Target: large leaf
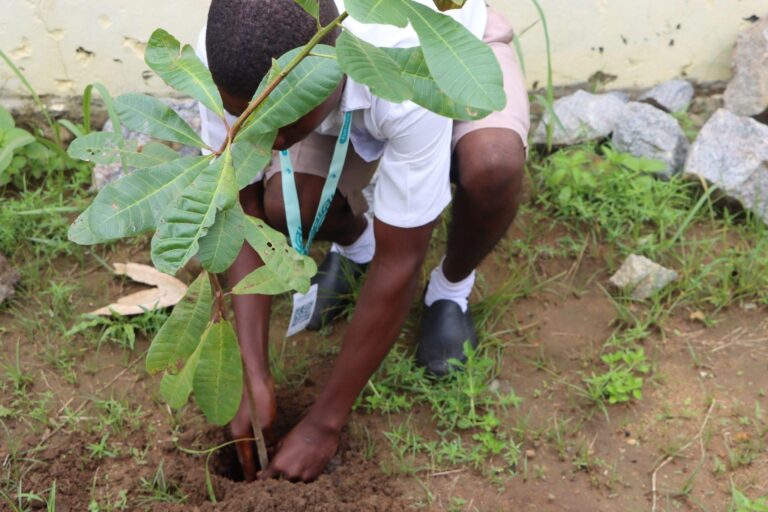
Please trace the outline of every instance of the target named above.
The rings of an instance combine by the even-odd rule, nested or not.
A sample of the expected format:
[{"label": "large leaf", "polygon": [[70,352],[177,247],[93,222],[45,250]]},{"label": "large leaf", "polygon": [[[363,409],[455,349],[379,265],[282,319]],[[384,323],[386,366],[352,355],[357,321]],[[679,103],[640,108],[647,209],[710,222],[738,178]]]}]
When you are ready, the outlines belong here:
[{"label": "large leaf", "polygon": [[225,210],[233,207],[237,201],[238,194],[231,157],[231,153],[228,149],[215,163],[203,170],[193,183],[188,186],[175,201],[163,214],[157,230],[152,240],[152,262],[159,270],[173,275],[198,252],[200,239],[208,233],[209,228],[213,225],[218,211]]},{"label": "large leaf", "polygon": [[114,103],[122,123],[128,128],[138,132],[147,134],[160,139],[179,143],[190,146],[202,148],[206,146],[197,133],[170,107],[158,99],[142,94],[129,93],[118,97]]},{"label": "large leaf", "polygon": [[181,370],[177,374],[165,373],[161,381],[160,388],[161,395],[165,401],[172,409],[179,409],[185,405],[193,388],[193,378],[199,361],[201,346],[201,342],[188,359]]},{"label": "large leaf", "polygon": [[188,289],[184,298],[173,310],[172,314],[161,328],[153,340],[146,358],[146,368],[148,372],[153,374],[163,370],[170,370],[174,371],[190,357],[197,347],[209,321],[213,300],[213,295],[207,273],[201,273]]},{"label": "large leaf", "polygon": [[89,207],[77,217],[75,221],[71,225],[68,231],[68,239],[77,244],[86,246],[98,244],[100,240],[93,232],[90,225],[90,220],[91,209]]},{"label": "large leaf", "polygon": [[383,99],[398,103],[405,101],[413,97],[414,92],[411,86],[402,76],[400,66],[383,50],[360,39],[345,30],[337,40],[336,47],[339,63],[343,71],[354,80],[368,86],[373,94]]},{"label": "large leaf", "polygon": [[[0,106],[0,132],[6,132],[10,130],[15,127],[15,122],[10,112],[4,107]],[[2,133],[0,133],[0,139],[2,139]]]},{"label": "large leaf", "polygon": [[140,234],[155,227],[159,218],[189,184],[193,182],[204,169],[208,168],[213,156],[202,157],[198,156],[178,159],[168,163],[145,169],[140,169],[105,187],[99,194],[90,208],[89,224],[94,235],[99,241],[106,241]]},{"label": "large leaf", "polygon": [[99,164],[110,165],[124,160],[127,166],[137,168],[146,168],[161,164],[179,158],[179,154],[167,145],[152,141],[140,148],[135,140],[127,140],[122,148],[122,141],[120,136],[113,132],[93,132],[77,138],[69,145],[68,152],[70,157]]},{"label": "large leaf", "polygon": [[462,25],[450,17],[437,12],[426,6],[410,0],[401,0],[411,23],[418,35],[431,74],[440,88],[452,99],[458,103],[484,110],[501,110],[506,104],[506,97],[503,89],[502,73],[495,56],[487,45],[478,39]]},{"label": "large leaf", "polygon": [[5,171],[12,161],[14,153],[16,150],[35,141],[35,137],[23,129],[15,128],[10,128],[4,135],[0,149],[0,175]]},{"label": "large leaf", "polygon": [[148,66],[160,76],[169,86],[198,100],[220,117],[224,117],[224,110],[221,97],[209,71],[196,55],[193,48],[188,45],[181,46],[178,40],[164,30],[157,28],[150,38],[145,53],[145,60]]},{"label": "large leaf", "polygon": [[345,0],[344,5],[351,16],[357,20],[364,23],[377,23],[394,25],[398,27],[406,27],[408,23],[407,15],[403,8],[402,0]]},{"label": "large leaf", "polygon": [[[236,143],[244,138],[249,139],[256,134],[268,133],[290,124],[302,117],[320,104],[335,90],[342,78],[342,72],[336,60],[327,56],[335,55],[334,48],[319,44],[315,49],[325,56],[311,55],[303,59],[272,92],[251,117],[247,126],[236,136]],[[286,53],[276,61],[280,69],[284,69],[302,49],[298,48]],[[262,82],[253,97],[258,97],[269,84],[274,73],[269,73]]]},{"label": "large leaf", "polygon": [[[260,219],[254,217],[246,216],[246,226],[245,235],[248,242],[259,254],[267,267],[277,280],[284,283],[291,289],[304,293],[308,292],[310,285],[310,281],[317,271],[317,267],[312,259],[306,256],[302,256],[289,246],[285,236],[270,227]],[[257,270],[258,274],[249,282],[249,276],[244,277],[245,284],[241,287],[235,286],[234,293],[239,294],[257,293],[246,290],[261,283],[266,274]]]},{"label": "large leaf", "polygon": [[246,276],[233,288],[233,293],[240,295],[256,294],[271,295],[276,295],[293,290],[292,286],[289,281],[291,276],[286,274],[279,275],[268,266],[264,265]]},{"label": "large leaf", "polygon": [[210,272],[219,273],[226,271],[232,264],[241,250],[245,237],[245,214],[238,202],[234,207],[218,214],[215,222],[208,232],[206,236],[199,240],[199,251],[198,256],[204,268]]},{"label": "large leaf", "polygon": [[225,320],[211,325],[201,343],[200,357],[193,378],[193,387],[196,401],[208,420],[215,425],[223,425],[229,422],[237,412],[242,396],[243,382],[242,363],[236,335],[230,323]]},{"label": "large leaf", "polygon": [[319,4],[318,0],[294,0],[298,5],[314,18],[319,21]]},{"label": "large leaf", "polygon": [[238,142],[233,146],[232,150],[233,160],[238,188],[242,189],[251,184],[265,169],[269,165],[272,155],[272,146],[276,137],[277,132],[273,131],[263,134],[252,134],[246,138],[238,138]]},{"label": "large leaf", "polygon": [[480,119],[488,115],[490,111],[478,109],[458,104],[446,95],[439,87],[430,73],[421,48],[387,48],[383,50],[394,59],[401,68],[403,78],[409,82],[414,91],[413,102],[431,111],[456,120],[475,120]]}]

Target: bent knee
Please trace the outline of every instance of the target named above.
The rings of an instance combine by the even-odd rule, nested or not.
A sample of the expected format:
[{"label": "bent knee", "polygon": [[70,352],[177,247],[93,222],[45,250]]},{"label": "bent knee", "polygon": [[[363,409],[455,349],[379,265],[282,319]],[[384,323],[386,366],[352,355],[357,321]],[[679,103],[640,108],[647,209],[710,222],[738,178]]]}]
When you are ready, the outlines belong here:
[{"label": "bent knee", "polygon": [[470,133],[461,140],[457,149],[457,158],[459,185],[469,196],[492,202],[496,200],[507,202],[512,199],[518,199],[522,192],[526,158],[525,148],[521,139],[517,134],[508,130],[495,130],[491,129]]},{"label": "bent knee", "polygon": [[525,156],[503,151],[487,153],[484,158],[472,160],[459,169],[459,185],[468,196],[488,202],[489,206],[500,203],[518,202],[523,190],[523,180],[525,172]]}]

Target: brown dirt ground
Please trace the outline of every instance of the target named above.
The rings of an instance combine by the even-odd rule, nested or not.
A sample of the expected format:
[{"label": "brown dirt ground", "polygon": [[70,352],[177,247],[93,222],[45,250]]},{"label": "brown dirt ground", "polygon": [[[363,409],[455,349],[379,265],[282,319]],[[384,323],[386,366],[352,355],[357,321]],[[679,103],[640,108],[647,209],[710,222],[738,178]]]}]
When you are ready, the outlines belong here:
[{"label": "brown dirt ground", "polygon": [[[658,509],[725,511],[730,503],[731,482],[753,495],[768,494],[768,461],[765,432],[748,419],[756,417],[756,405],[767,410],[768,310],[734,306],[715,315],[712,328],[690,320],[686,311],[677,312],[644,347],[655,367],[640,402],[609,408],[607,416],[574,393],[572,385],[598,361],[601,346],[613,330],[617,312],[603,288],[607,282],[603,249],[594,246],[582,256],[543,258],[535,264],[539,279],[556,278],[548,286],[505,306],[503,325],[515,327],[500,336],[506,344],[498,380],[513,387],[524,403],[504,418],[509,425],[526,425],[526,459],[515,477],[491,478],[474,469],[461,467],[407,474],[397,473],[383,431],[391,419],[356,412],[343,436],[340,453],[317,482],[306,485],[275,481],[246,484],[232,480],[232,453],[226,450],[212,458],[212,483],[219,504],[210,503],[206,485],[205,457],[183,453],[177,446],[204,449],[226,441],[222,430],[206,426],[193,406],[174,417],[158,399],[158,379],[142,372],[142,356],[148,341],[140,340],[133,354],[107,345],[97,350],[83,338],[77,359],[78,379],[74,386],[44,360],[40,340],[30,339],[18,316],[33,304],[17,298],[16,308],[0,314],[3,363],[11,361],[18,342],[21,368],[35,377],[29,393],[54,392],[45,412],[54,424],[83,403],[79,422],[54,431],[26,418],[5,418],[0,455],[3,473],[20,475],[24,490],[42,491],[57,482],[57,512],[86,510],[91,499],[114,503],[122,489],[128,492],[126,510],[319,511],[475,510],[486,511],[648,511],[652,505],[652,475],[671,453],[677,453],[656,472]],[[283,432],[298,420],[325,380],[333,350],[346,327],[340,325],[326,341],[305,333],[287,342],[291,352],[315,354],[306,380],[299,388],[278,390]],[[96,265],[84,267],[68,260],[57,265],[56,274],[82,287],[73,298],[75,312],[84,312],[123,293],[125,287]],[[135,422],[110,431],[111,447],[120,453],[114,458],[93,459],[88,448],[105,434],[92,428],[95,411],[88,401],[94,397],[122,399],[142,408]],[[180,506],[139,500],[148,495],[140,481],[152,478],[161,462],[168,482],[187,499]],[[481,271],[488,290],[503,281],[515,259],[498,254],[485,263]],[[561,451],[545,432],[556,421],[564,422],[565,447]],[[412,416],[416,430],[427,433],[433,429],[428,412],[416,410]],[[123,249],[110,260],[147,260],[145,249]],[[376,448],[374,457],[365,458],[360,431],[371,431]],[[274,333],[275,343],[282,343],[286,307],[281,308]],[[579,470],[572,461],[581,448],[588,462]],[[541,244],[560,235],[543,231]],[[0,405],[10,406],[10,393],[0,397]],[[543,360],[549,371],[541,371],[532,361]],[[720,471],[717,461],[737,461]]]}]

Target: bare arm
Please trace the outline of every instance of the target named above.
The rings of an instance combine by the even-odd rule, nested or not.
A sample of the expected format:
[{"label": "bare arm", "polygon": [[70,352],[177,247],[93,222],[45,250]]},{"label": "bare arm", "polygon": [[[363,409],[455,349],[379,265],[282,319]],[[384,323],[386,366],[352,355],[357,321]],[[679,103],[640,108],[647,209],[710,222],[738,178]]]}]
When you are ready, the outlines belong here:
[{"label": "bare arm", "polygon": [[305,418],[288,434],[270,465],[259,477],[266,478],[280,476],[292,480],[310,481],[316,479],[337,450],[340,431],[346,422],[355,400],[393,345],[409,311],[418,283],[418,274],[425,256],[434,223],[415,228],[397,228],[377,220],[374,224],[377,248],[355,312],[330,378],[317,400]]}]

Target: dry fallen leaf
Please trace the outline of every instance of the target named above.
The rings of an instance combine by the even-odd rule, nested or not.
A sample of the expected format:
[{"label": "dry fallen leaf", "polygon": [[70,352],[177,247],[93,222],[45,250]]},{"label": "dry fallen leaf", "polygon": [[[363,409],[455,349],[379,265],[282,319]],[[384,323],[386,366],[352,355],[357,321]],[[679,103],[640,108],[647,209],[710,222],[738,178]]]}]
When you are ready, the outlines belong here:
[{"label": "dry fallen leaf", "polygon": [[134,293],[118,299],[116,303],[105,306],[90,313],[94,315],[111,316],[113,312],[125,316],[139,315],[149,310],[162,309],[173,306],[180,302],[186,293],[188,287],[176,278],[163,273],[151,266],[134,263],[115,263],[114,267],[116,275],[124,275],[135,281],[152,286],[152,288]]}]

